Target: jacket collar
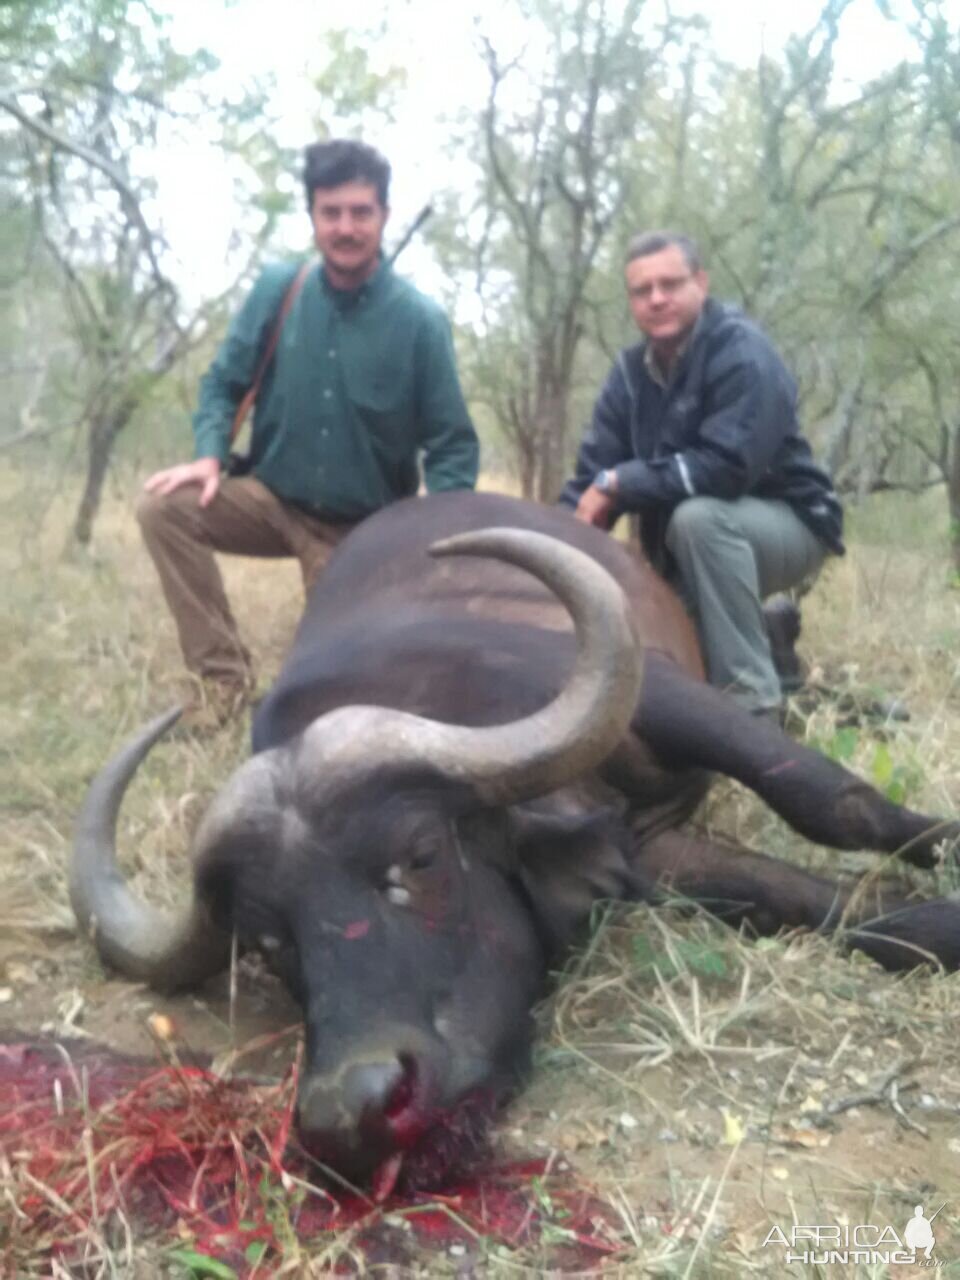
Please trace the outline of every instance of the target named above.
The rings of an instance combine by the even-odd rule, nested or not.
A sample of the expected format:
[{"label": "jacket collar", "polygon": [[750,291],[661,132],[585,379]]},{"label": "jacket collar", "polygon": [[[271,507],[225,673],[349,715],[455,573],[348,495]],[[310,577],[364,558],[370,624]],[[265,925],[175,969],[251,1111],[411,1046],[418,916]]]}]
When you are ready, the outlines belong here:
[{"label": "jacket collar", "polygon": [[713,298],[708,297],[685,341],[679,349],[677,358],[671,370],[669,377],[665,377],[654,357],[652,346],[647,339],[639,345],[645,370],[651,379],[661,388],[666,389],[673,383],[684,366],[691,351],[704,335],[713,330],[725,317],[736,313],[736,309]]}]

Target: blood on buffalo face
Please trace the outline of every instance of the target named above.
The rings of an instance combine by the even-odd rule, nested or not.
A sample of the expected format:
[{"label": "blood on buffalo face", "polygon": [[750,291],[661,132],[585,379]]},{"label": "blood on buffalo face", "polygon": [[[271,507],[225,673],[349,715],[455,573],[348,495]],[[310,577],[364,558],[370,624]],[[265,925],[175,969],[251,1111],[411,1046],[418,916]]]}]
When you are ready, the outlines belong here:
[{"label": "blood on buffalo face", "polygon": [[[307,1018],[307,1061],[299,1098],[302,1126],[340,1169],[362,1173],[411,1146],[471,1094],[502,1089],[529,1043],[529,1012],[545,969],[540,935],[561,941],[582,897],[579,857],[564,860],[552,875],[517,856],[511,821],[515,808],[550,796],[594,771],[623,740],[638,701],[642,672],[635,629],[621,585],[590,554],[567,544],[573,522],[558,522],[554,537],[521,522],[518,527],[476,528],[436,541],[432,527],[413,559],[417,582],[432,575],[432,556],[487,556],[532,573],[565,604],[575,625],[575,654],[561,689],[551,676],[517,720],[473,714],[478,708],[397,707],[388,699],[365,700],[365,683],[348,677],[349,703],[332,690],[292,735],[271,739],[233,774],[213,799],[193,839],[194,894],[184,910],[168,915],[140,899],[126,883],[117,862],[116,821],[123,794],[141,761],[177,717],[175,710],[147,724],[97,773],[78,817],[71,868],[71,900],[81,929],[91,934],[106,961],[136,979],[166,990],[197,984],[227,966],[233,938],[283,957]],[[312,670],[314,688],[321,688],[336,639],[307,617],[310,652],[295,650],[289,670]],[[606,871],[585,880],[609,894],[621,873]],[[389,539],[375,565],[392,564]],[[509,572],[504,581],[508,605],[516,588]]]},{"label": "blood on buffalo face", "polygon": [[503,1095],[525,1064],[531,1032],[530,1009],[540,989],[546,965],[535,921],[514,878],[507,824],[502,815],[463,813],[464,797],[452,789],[413,782],[402,786],[374,777],[334,797],[327,791],[321,811],[285,806],[277,813],[269,848],[232,833],[221,860],[210,849],[203,879],[243,941],[288,956],[290,982],[304,1008],[307,1050],[297,1109],[301,1136],[318,1157],[352,1177],[363,1178],[395,1152],[407,1150],[438,1125],[447,1124],[461,1101]]}]

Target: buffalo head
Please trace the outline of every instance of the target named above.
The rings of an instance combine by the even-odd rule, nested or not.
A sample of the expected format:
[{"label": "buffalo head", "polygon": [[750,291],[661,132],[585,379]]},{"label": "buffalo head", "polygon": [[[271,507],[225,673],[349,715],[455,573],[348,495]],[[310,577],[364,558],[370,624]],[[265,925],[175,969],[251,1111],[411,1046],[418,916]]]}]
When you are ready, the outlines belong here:
[{"label": "buffalo head", "polygon": [[514,805],[544,797],[596,768],[622,739],[636,704],[641,668],[624,598],[613,579],[585,554],[541,534],[500,528],[458,536],[431,548],[435,555],[488,555],[529,569],[555,592],[573,616],[578,649],[572,673],[556,700],[534,714],[494,728],[464,728],[381,707],[348,706],[324,715],[297,737],[246,761],[216,796],[195,837],[192,904],[179,920],[166,918],[133,895],[116,866],[114,828],[123,793],[143,757],[177,716],[171,712],[150,724],[101,771],[90,790],[77,828],[70,895],[77,916],[107,961],[128,975],[167,990],[199,982],[227,965],[233,939],[270,955],[302,1004],[306,1027],[306,1062],[298,1097],[300,1132],[325,1160],[352,1176],[362,1177],[392,1154],[405,1150],[467,1096],[500,1091],[513,1076],[529,1042],[529,1013],[544,974],[543,932],[516,869]]}]

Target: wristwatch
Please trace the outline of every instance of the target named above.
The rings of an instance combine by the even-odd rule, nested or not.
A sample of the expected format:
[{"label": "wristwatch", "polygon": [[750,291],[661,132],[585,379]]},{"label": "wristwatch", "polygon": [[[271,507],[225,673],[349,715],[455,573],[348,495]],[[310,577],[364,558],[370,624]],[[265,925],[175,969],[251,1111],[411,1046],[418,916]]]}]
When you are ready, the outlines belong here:
[{"label": "wristwatch", "polygon": [[611,495],[617,492],[617,474],[615,470],[609,469],[605,469],[597,473],[593,482],[594,487],[604,494]]}]

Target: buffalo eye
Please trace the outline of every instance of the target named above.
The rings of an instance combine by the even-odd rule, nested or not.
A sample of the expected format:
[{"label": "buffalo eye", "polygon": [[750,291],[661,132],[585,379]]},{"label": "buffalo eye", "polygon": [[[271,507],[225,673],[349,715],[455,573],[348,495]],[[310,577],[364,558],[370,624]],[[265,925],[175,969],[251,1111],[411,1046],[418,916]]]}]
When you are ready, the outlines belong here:
[{"label": "buffalo eye", "polygon": [[435,850],[423,850],[414,851],[409,860],[409,870],[416,872],[428,870],[432,868],[436,860]]},{"label": "buffalo eye", "polygon": [[415,896],[420,894],[426,889],[426,883],[420,878],[434,869],[437,859],[435,850],[421,848],[410,854],[405,862],[390,864],[385,873],[384,894],[388,901],[398,906],[409,906]]},{"label": "buffalo eye", "polygon": [[421,849],[412,853],[404,864],[394,863],[386,870],[385,877],[388,885],[401,885],[405,884],[409,875],[430,871],[436,864],[436,854],[434,850]]}]

